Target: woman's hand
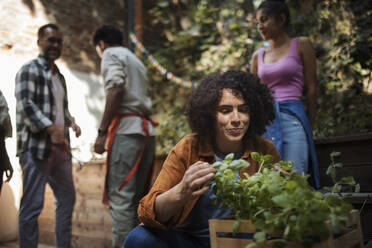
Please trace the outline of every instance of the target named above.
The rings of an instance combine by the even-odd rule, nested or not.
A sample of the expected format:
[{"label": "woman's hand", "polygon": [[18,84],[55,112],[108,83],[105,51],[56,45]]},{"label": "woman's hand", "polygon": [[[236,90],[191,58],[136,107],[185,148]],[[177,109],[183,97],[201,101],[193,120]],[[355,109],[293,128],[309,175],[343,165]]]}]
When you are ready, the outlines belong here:
[{"label": "woman's hand", "polygon": [[160,222],[165,223],[168,221],[180,211],[181,211],[186,203],[195,198],[207,192],[209,188],[205,183],[212,179],[216,170],[209,164],[204,162],[198,161],[187,169],[181,181],[175,186],[169,190],[157,196],[155,203],[155,211],[156,219]]},{"label": "woman's hand", "polygon": [[183,178],[179,185],[180,190],[180,194],[183,195],[185,203],[190,200],[200,196],[208,191],[209,187],[204,184],[213,178],[216,171],[211,165],[205,162],[198,161],[194,164],[188,168],[188,169],[185,173]]}]

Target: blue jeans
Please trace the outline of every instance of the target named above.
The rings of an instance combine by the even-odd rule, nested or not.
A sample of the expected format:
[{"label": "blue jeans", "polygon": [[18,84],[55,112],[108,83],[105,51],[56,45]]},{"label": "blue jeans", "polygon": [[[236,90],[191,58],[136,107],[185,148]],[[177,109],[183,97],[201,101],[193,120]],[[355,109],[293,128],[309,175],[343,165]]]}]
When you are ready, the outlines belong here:
[{"label": "blue jeans", "polygon": [[174,229],[165,230],[161,229],[150,228],[142,226],[138,226],[130,232],[125,241],[123,248],[177,248],[210,248],[210,239],[208,238],[197,239],[183,232],[178,231]]},{"label": "blue jeans", "polygon": [[42,211],[44,200],[45,187],[47,182],[51,186],[56,200],[55,219],[55,231],[56,247],[61,248],[70,247],[71,235],[71,223],[73,208],[75,201],[75,192],[72,175],[72,170],[71,155],[56,147],[52,152],[49,159],[41,160],[33,156],[31,152],[26,152],[20,155],[20,164],[22,168],[23,190],[23,195],[21,200],[19,216],[19,242],[20,248],[36,248],[38,243],[38,217]]},{"label": "blue jeans", "polygon": [[[290,100],[286,101],[275,101],[274,105],[275,109],[275,120],[266,126],[266,132],[262,135],[273,142],[280,154],[281,160],[291,160],[296,163],[294,168],[300,173],[302,172],[308,172],[310,176],[308,180],[311,186],[316,189],[320,189],[319,172],[317,158],[310,124],[306,116],[304,105],[301,100]],[[286,133],[286,155],[284,156],[283,152],[284,132]],[[302,131],[303,129],[307,137],[306,142],[303,137]],[[297,124],[302,123],[302,130]],[[296,158],[297,154],[301,158]],[[309,155],[307,159],[305,154]],[[283,125],[282,121],[286,122]],[[305,145],[308,147],[301,147]]]},{"label": "blue jeans", "polygon": [[308,166],[309,150],[307,138],[305,131],[300,121],[294,116],[286,113],[280,112],[280,118],[282,130],[282,152],[283,156],[282,160],[289,160],[294,162],[292,169],[297,171],[297,173],[301,174],[303,173],[308,174]]}]

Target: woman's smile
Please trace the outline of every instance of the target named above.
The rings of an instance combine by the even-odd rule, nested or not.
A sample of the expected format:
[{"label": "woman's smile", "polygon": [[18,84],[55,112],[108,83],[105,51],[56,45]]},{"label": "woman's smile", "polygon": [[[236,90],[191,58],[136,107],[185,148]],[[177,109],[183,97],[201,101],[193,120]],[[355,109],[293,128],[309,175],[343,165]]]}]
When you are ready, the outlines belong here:
[{"label": "woman's smile", "polygon": [[243,129],[244,128],[232,128],[227,130],[230,134],[234,135],[238,135],[241,134],[241,133]]}]

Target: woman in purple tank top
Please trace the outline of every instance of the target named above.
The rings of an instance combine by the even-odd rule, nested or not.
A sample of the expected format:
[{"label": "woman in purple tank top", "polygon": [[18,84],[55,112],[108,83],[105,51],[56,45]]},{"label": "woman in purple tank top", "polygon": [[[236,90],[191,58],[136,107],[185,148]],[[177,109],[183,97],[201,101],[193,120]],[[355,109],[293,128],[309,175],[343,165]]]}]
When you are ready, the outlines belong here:
[{"label": "woman in purple tank top", "polygon": [[[272,140],[281,154],[281,160],[291,160],[295,163],[292,168],[296,170],[300,173],[309,173],[311,176],[310,181],[313,186],[319,188],[319,179],[317,162],[311,128],[315,121],[316,105],[317,100],[316,87],[316,62],[315,53],[310,40],[306,37],[301,37],[291,38],[289,34],[290,24],[290,19],[289,10],[284,1],[276,0],[266,0],[260,4],[256,13],[257,27],[261,37],[271,45],[261,48],[253,54],[250,69],[252,73],[258,75],[263,83],[267,85],[272,92],[275,102],[276,112],[277,110],[276,118],[272,124],[266,128],[267,132],[264,136]],[[305,89],[307,100],[307,116],[301,100],[304,88]]]}]

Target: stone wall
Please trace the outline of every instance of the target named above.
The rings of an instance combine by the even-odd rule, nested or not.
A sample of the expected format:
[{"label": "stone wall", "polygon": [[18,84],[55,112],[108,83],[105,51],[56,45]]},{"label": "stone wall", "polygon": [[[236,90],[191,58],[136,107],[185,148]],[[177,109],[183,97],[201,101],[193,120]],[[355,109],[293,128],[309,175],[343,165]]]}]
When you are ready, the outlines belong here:
[{"label": "stone wall", "polygon": [[64,35],[64,52],[62,58],[69,67],[81,71],[90,72],[93,70],[98,72],[98,59],[95,51],[91,43],[92,35],[96,28],[104,23],[113,23],[124,29],[126,17],[125,0],[108,1],[100,0],[83,1],[79,0],[2,0],[0,3],[0,17],[2,21],[0,24],[0,53],[4,53],[12,55],[18,55],[26,57],[33,57],[37,51],[36,44],[36,32],[40,26],[49,22],[55,23],[60,26],[61,30]]}]

